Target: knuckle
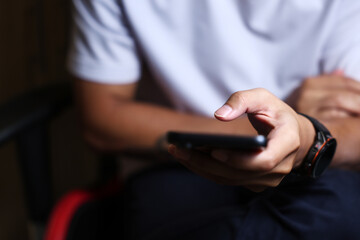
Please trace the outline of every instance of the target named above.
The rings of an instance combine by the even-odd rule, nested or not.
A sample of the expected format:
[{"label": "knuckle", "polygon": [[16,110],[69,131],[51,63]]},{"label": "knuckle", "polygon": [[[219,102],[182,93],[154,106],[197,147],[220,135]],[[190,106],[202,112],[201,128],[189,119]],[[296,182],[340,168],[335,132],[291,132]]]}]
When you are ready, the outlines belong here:
[{"label": "knuckle", "polygon": [[264,160],[260,165],[260,167],[259,165],[260,171],[264,171],[266,172],[270,171],[276,167],[277,163],[277,159],[275,158],[276,157],[271,155],[269,156],[265,159]]},{"label": "knuckle", "polygon": [[292,168],[293,168],[291,164],[287,164],[283,166],[277,171],[277,175],[278,174],[282,176],[288,175],[292,170]]},{"label": "knuckle", "polygon": [[238,104],[245,104],[246,102],[244,96],[244,94],[240,91],[236,91],[238,92],[233,93],[229,99],[228,102],[228,104],[232,105],[235,104],[235,105]]},{"label": "knuckle", "polygon": [[258,88],[255,90],[259,93],[258,94],[266,96],[272,95],[271,94],[267,89],[263,88]]},{"label": "knuckle", "polygon": [[276,97],[271,93],[271,92],[264,88],[258,88],[254,89],[254,90],[256,94],[260,98],[264,101],[270,101]]},{"label": "knuckle", "polygon": [[235,97],[239,97],[241,95],[241,91],[237,91],[233,93],[232,96]]},{"label": "knuckle", "polygon": [[234,100],[242,101],[243,99],[243,95],[241,91],[238,91],[232,94],[232,98],[236,99]]},{"label": "knuckle", "polygon": [[312,86],[314,81],[314,78],[310,77],[306,78],[305,78],[302,84],[303,89],[304,88],[308,88]]},{"label": "knuckle", "polygon": [[268,93],[268,91],[264,88],[260,88],[262,87],[258,88],[257,87],[257,91],[259,91],[261,93]]}]

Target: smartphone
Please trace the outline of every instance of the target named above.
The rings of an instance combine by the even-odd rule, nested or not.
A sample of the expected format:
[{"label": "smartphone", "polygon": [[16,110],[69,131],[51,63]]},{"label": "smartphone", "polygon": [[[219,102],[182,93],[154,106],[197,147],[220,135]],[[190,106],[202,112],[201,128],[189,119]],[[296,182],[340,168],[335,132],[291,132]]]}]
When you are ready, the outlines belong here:
[{"label": "smartphone", "polygon": [[200,148],[207,148],[212,149],[217,148],[217,149],[240,150],[245,150],[249,151],[258,150],[262,148],[266,147],[267,143],[266,137],[262,135],[252,136],[230,135],[209,134],[197,133],[179,132],[171,131],[167,133],[167,141],[172,144],[189,149]]}]

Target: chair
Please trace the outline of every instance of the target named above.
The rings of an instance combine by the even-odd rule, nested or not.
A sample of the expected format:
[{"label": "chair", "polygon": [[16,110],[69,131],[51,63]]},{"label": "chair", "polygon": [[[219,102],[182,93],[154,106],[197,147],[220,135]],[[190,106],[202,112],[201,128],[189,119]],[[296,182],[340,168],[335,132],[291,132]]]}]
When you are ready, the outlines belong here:
[{"label": "chair", "polygon": [[[69,82],[64,82],[34,89],[12,99],[0,105],[0,147],[6,143],[15,140],[17,157],[19,163],[25,194],[25,200],[28,213],[27,212],[30,228],[30,235],[32,239],[43,239],[45,229],[49,219],[50,214],[54,206],[52,176],[50,166],[51,162],[50,155],[49,132],[50,125],[55,118],[72,105],[72,100],[71,87]],[[99,179],[99,183],[105,182],[116,173],[116,163],[114,155],[100,155]],[[69,193],[67,197],[79,194],[80,190],[74,190],[74,192]],[[90,196],[93,192],[83,190],[83,193]]]},{"label": "chair", "polygon": [[51,210],[53,203],[51,180],[49,153],[48,128],[51,121],[54,118],[70,105],[72,101],[70,91],[70,86],[67,82],[35,89],[8,101],[0,106],[0,146],[12,140],[16,142],[17,155],[25,191],[26,203],[30,224],[35,232],[35,236],[40,236]]}]

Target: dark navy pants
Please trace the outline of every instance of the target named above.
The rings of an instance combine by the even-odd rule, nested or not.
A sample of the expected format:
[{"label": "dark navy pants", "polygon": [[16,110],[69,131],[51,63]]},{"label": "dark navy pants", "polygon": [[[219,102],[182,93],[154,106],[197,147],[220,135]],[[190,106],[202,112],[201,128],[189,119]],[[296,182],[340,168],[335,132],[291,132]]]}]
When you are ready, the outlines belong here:
[{"label": "dark navy pants", "polygon": [[142,173],[130,180],[126,192],[126,228],[129,239],[184,239],[188,240],[197,239],[215,240],[246,239],[329,239],[360,239],[360,173],[341,170],[329,169],[321,178],[314,180],[285,179],[280,187],[269,189],[261,193],[254,193],[241,187],[225,186],[219,185],[196,175],[178,166],[153,169]]}]

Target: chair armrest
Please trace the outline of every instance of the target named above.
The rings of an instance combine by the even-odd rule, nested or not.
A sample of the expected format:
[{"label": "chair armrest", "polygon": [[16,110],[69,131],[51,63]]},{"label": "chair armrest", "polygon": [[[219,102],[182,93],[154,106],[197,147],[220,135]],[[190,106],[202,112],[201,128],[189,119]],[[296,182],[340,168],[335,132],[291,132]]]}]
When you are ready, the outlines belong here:
[{"label": "chair armrest", "polygon": [[64,109],[71,104],[72,100],[71,93],[71,87],[69,82],[38,88],[15,98],[5,103],[0,105],[0,146],[18,135],[23,131],[35,125],[48,121],[59,114]]}]

